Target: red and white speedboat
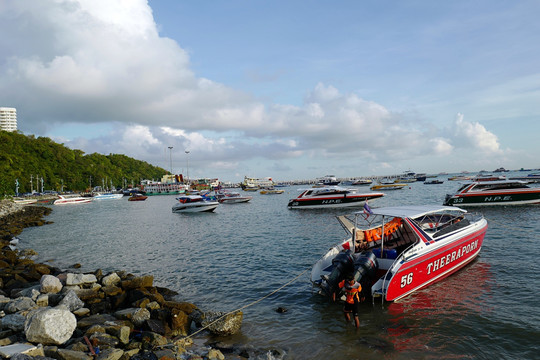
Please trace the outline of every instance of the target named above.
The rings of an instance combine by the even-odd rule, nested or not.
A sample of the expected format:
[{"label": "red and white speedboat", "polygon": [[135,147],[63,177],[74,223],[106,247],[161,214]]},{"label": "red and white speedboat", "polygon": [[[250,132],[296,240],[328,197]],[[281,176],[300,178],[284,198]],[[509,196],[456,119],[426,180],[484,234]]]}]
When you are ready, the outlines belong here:
[{"label": "red and white speedboat", "polygon": [[73,194],[75,195],[58,195],[59,199],[55,200],[53,204],[56,205],[68,205],[75,204],[88,203],[93,201],[93,197],[83,197],[77,194]]},{"label": "red and white speedboat", "polygon": [[488,225],[482,215],[468,213],[464,210],[456,207],[427,206],[409,206],[372,209],[367,208],[364,212],[356,212],[354,221],[342,216],[337,217],[351,236],[330,249],[312,268],[311,279],[314,286],[318,287],[321,294],[330,296],[337,291],[337,284],[351,273],[361,283],[366,296],[381,297],[387,301],[395,301],[445,278],[468,264],[479,254]]},{"label": "red and white speedboat", "polygon": [[302,192],[299,196],[294,199],[289,200],[288,205],[288,209],[307,209],[330,208],[336,208],[358,206],[362,206],[368,200],[379,198],[384,196],[384,193],[373,192],[367,193],[359,193],[354,189],[349,189],[337,186],[327,186],[305,189],[301,190]]}]

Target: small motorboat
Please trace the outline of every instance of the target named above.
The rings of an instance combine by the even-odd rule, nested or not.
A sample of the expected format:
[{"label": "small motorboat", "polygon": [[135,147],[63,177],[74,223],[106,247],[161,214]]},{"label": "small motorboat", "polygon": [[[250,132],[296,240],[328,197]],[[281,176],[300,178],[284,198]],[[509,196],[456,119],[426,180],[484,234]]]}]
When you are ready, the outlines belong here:
[{"label": "small motorboat", "polygon": [[351,275],[363,286],[365,296],[380,297],[387,301],[395,301],[441,280],[462,268],[476,258],[480,251],[488,226],[487,222],[482,215],[469,213],[465,210],[456,207],[423,205],[424,206],[406,206],[372,209],[366,206],[363,212],[356,212],[353,220],[341,215],[338,219],[350,236],[333,247],[314,264],[311,274],[311,282],[320,294],[331,297],[339,290],[338,284],[342,280]]},{"label": "small motorboat", "polygon": [[445,182],[442,180],[438,180],[434,179],[436,180],[428,180],[424,181],[424,184],[442,184]]},{"label": "small motorboat", "polygon": [[284,190],[280,189],[271,188],[268,188],[260,190],[260,194],[266,195],[283,194],[284,192]]},{"label": "small motorboat", "polygon": [[372,200],[384,196],[384,193],[357,193],[355,189],[349,189],[337,186],[330,186],[326,187],[318,188],[301,189],[302,193],[294,199],[289,200],[287,207],[290,209],[307,209],[330,208],[340,208],[345,207],[360,206],[364,205],[367,200]]},{"label": "small motorboat", "polygon": [[124,195],[122,194],[124,193],[106,193],[96,192],[98,193],[94,193],[93,198],[95,200],[115,200],[122,199]]},{"label": "small motorboat", "polygon": [[143,201],[147,199],[148,197],[142,194],[138,193],[133,193],[128,199],[128,201]]},{"label": "small motorboat", "polygon": [[370,190],[398,190],[403,188],[407,186],[407,184],[403,183],[380,183],[370,187]]},{"label": "small motorboat", "polygon": [[470,206],[516,205],[527,204],[540,204],[540,187],[530,187],[526,181],[508,179],[498,176],[494,177],[484,176],[472,178],[472,181],[464,182],[455,194],[447,194],[443,205],[454,205],[462,207]]},{"label": "small motorboat", "polygon": [[53,204],[56,205],[68,205],[85,203],[89,203],[93,201],[93,197],[85,197],[79,195],[79,194],[76,194],[72,195],[58,195],[59,199],[55,200]]},{"label": "small motorboat", "polygon": [[218,207],[219,203],[217,200],[211,199],[204,196],[198,195],[187,195],[176,198],[179,201],[173,205],[172,210],[173,213],[182,213],[205,212],[212,212]]},{"label": "small motorboat", "polygon": [[252,196],[243,196],[239,193],[237,192],[225,191],[218,191],[215,196],[219,203],[229,204],[242,203],[249,202],[252,198]]}]

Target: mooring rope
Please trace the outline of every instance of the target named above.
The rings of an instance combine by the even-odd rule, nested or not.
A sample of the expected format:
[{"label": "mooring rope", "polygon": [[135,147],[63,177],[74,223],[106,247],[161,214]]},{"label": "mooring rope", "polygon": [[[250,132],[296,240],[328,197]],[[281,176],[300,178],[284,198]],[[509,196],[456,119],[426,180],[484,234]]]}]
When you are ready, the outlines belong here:
[{"label": "mooring rope", "polygon": [[[291,280],[286,283],[278,288],[274,290],[262,297],[237,309],[230,311],[219,317],[210,323],[202,327],[196,331],[189,335],[185,336],[179,336],[173,339],[173,342],[183,339],[188,339],[192,337],[201,332],[222,319],[229,315],[245,309],[254,305],[275,294],[280,291],[294,282],[308,271],[310,269],[306,269],[299,274]],[[175,344],[169,344],[162,345],[158,347],[165,347],[170,346]]]}]

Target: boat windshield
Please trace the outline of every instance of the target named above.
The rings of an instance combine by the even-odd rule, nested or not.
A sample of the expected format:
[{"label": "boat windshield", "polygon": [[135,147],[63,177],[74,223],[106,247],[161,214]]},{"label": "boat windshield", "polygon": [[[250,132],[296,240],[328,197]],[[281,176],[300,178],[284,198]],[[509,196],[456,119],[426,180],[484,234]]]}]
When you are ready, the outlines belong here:
[{"label": "boat windshield", "polygon": [[506,182],[502,183],[479,183],[473,188],[476,190],[486,191],[488,190],[509,189],[513,189],[528,188],[530,187],[525,184],[520,182]]}]

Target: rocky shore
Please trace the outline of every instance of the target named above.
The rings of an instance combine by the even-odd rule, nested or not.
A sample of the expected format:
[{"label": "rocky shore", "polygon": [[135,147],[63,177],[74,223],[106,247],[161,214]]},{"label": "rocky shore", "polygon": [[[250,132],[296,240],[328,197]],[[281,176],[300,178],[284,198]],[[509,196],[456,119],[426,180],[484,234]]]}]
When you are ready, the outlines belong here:
[{"label": "rocky shore", "polygon": [[[9,200],[1,200],[0,208],[0,357],[18,360],[40,359],[73,360],[98,360],[249,359],[272,359],[283,358],[284,351],[272,349],[256,349],[241,345],[228,346],[219,340],[240,331],[243,316],[242,312],[223,313],[212,311],[203,311],[194,304],[176,299],[177,293],[169,289],[153,286],[153,276],[135,276],[120,270],[108,273],[98,269],[91,273],[78,273],[72,270],[67,271],[34,261],[35,251],[17,249],[17,237],[25,227],[45,225],[49,223],[43,218],[53,210],[48,207],[18,205]],[[207,339],[204,344],[194,343],[191,336],[197,332],[205,332]]]}]

